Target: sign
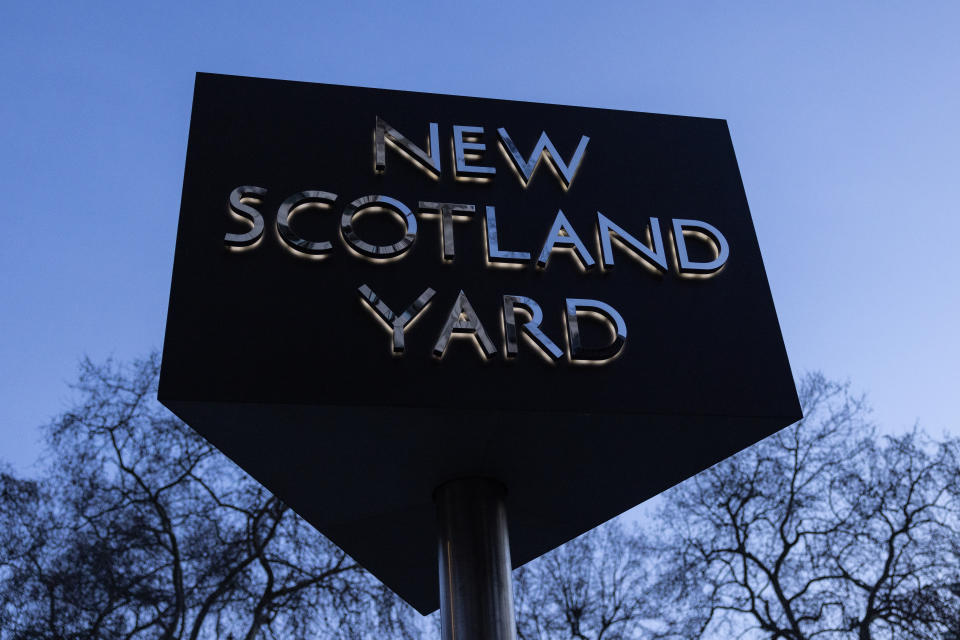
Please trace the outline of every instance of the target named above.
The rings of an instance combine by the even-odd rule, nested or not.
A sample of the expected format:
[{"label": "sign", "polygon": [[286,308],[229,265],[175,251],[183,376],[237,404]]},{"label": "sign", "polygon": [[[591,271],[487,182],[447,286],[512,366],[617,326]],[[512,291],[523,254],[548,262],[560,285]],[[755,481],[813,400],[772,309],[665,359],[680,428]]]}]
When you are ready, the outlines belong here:
[{"label": "sign", "polygon": [[448,479],[479,474],[506,484],[513,563],[521,565],[802,417],[726,123],[720,120],[203,74],[197,74],[159,394],[162,402],[422,613],[437,608],[437,565],[433,489]]}]

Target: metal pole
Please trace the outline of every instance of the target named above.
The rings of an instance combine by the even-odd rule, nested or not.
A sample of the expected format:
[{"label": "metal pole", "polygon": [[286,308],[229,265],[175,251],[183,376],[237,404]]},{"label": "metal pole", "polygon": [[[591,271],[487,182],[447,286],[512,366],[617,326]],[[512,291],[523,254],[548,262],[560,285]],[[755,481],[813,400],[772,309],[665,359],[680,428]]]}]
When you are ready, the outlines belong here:
[{"label": "metal pole", "polygon": [[516,640],[516,629],[506,511],[504,501],[506,490],[499,482],[485,478],[466,478],[448,482],[437,488],[434,495],[437,513],[442,640]]}]

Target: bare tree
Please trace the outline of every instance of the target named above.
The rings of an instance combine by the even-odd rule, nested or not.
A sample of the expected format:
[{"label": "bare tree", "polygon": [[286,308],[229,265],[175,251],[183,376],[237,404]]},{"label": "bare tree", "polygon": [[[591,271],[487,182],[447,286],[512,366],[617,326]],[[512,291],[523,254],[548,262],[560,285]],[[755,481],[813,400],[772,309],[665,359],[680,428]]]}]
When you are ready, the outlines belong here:
[{"label": "bare tree", "polygon": [[361,568],[156,402],[157,356],[127,366],[83,364],[78,385],[79,403],[47,428],[51,447],[48,476],[38,482],[20,481],[7,472],[0,475],[0,634],[2,640],[56,638],[161,638],[165,639],[297,637],[317,636],[353,638],[384,634],[407,636],[409,611]]},{"label": "bare tree", "polygon": [[[956,440],[933,442],[918,432],[879,440],[866,421],[867,406],[844,387],[813,374],[801,381],[804,420],[669,491],[657,516],[629,535],[616,521],[578,538],[515,572],[518,635],[521,640],[686,640],[733,637],[790,640],[943,640],[960,629],[960,448]],[[72,638],[160,638],[173,640],[333,637],[436,637],[436,620],[422,620],[334,546],[154,401],[158,362],[155,356],[128,366],[84,364],[77,387],[78,403],[47,428],[51,449],[46,477],[28,481],[0,468],[0,640]]]},{"label": "bare tree", "polygon": [[629,534],[618,521],[612,521],[572,541],[516,571],[516,603],[519,640],[629,640],[650,637],[650,611],[647,594],[656,574],[645,538],[638,529]]},{"label": "bare tree", "polygon": [[850,396],[847,388],[812,374],[801,382],[805,419],[670,491],[660,517],[665,533],[660,551],[665,572],[658,591],[666,599],[669,623],[663,637],[705,638],[738,636],[775,639],[940,640],[958,617],[958,599],[950,589],[960,576],[955,546],[960,535],[960,452],[957,441],[931,443],[918,433],[878,440],[864,418],[867,411],[862,399]]}]

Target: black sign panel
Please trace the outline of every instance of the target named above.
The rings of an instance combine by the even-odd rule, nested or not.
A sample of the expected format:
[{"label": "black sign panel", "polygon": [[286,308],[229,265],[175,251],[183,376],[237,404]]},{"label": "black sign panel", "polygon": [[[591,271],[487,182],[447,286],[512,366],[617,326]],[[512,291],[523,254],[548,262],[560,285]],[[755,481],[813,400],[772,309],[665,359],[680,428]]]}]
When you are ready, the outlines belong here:
[{"label": "black sign panel", "polygon": [[432,490],[447,479],[473,475],[492,476],[507,485],[513,563],[518,566],[800,418],[800,409],[726,123],[718,120],[201,74],[197,75],[160,387],[160,400],[423,613],[437,607],[437,571]]}]

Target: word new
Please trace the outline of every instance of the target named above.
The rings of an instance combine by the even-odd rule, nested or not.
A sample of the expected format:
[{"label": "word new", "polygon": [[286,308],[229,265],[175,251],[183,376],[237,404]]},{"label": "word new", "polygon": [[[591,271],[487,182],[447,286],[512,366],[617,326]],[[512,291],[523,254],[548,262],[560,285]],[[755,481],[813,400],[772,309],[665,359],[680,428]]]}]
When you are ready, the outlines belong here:
[{"label": "word new", "polygon": [[[499,127],[497,132],[500,148],[507,157],[514,172],[524,187],[528,186],[541,159],[547,158],[565,189],[569,188],[581,163],[589,140],[587,136],[582,136],[569,161],[564,161],[546,132],[542,132],[532,152],[525,158],[505,128]],[[374,171],[383,174],[386,166],[386,142],[390,143],[392,147],[433,178],[438,179],[441,174],[441,162],[439,128],[438,123],[430,122],[427,140],[428,151],[419,147],[378,116],[376,120],[374,135]],[[483,161],[482,154],[487,148],[483,140],[484,126],[453,125],[452,130],[452,141],[455,179],[481,182],[490,180],[496,172],[496,167],[469,163]]]}]

